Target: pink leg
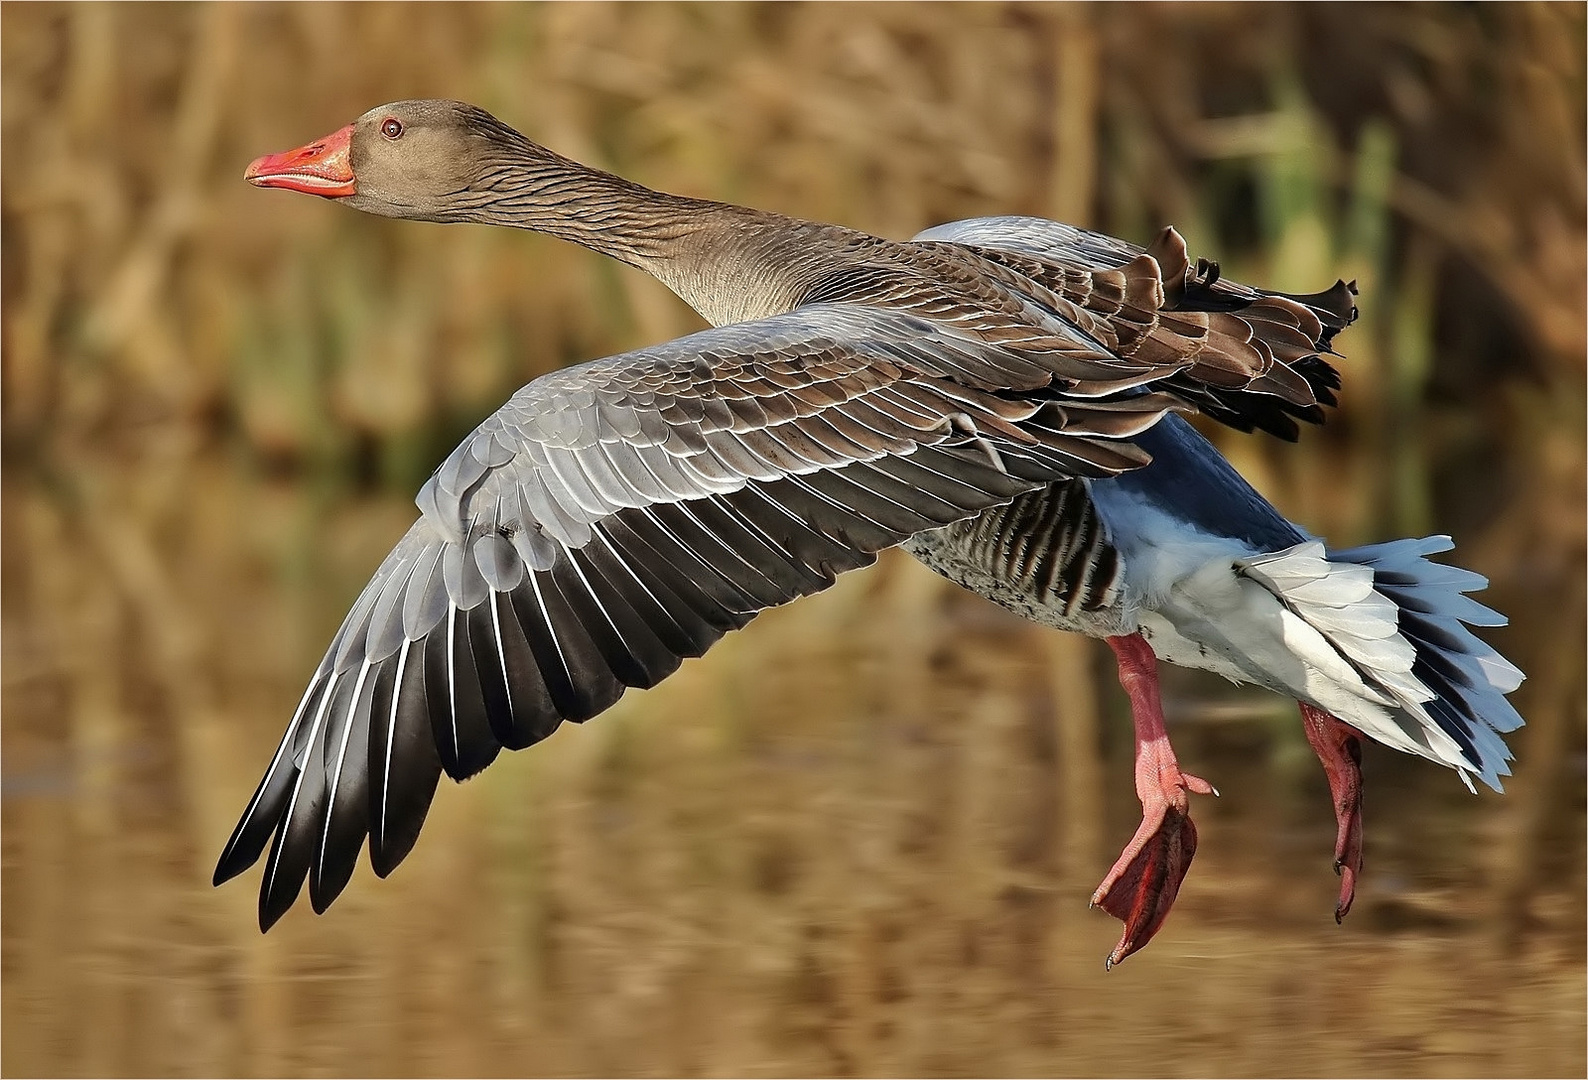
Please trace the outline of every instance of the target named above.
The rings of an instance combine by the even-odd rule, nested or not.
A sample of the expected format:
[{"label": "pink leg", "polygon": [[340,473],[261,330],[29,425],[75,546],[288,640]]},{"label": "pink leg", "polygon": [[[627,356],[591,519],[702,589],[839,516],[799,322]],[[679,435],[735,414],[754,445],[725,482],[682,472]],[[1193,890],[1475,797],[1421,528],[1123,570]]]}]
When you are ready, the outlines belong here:
[{"label": "pink leg", "polygon": [[1116,654],[1121,682],[1131,700],[1135,733],[1135,783],[1143,809],[1142,822],[1128,846],[1094,893],[1091,902],[1125,923],[1122,937],[1105,962],[1109,968],[1147,944],[1161,926],[1173,903],[1196,850],[1197,832],[1189,816],[1188,792],[1217,794],[1208,782],[1180,771],[1164,725],[1155,654],[1140,633],[1106,639]]},{"label": "pink leg", "polygon": [[1305,703],[1299,703],[1307,738],[1323,765],[1330,785],[1338,827],[1335,854],[1335,870],[1342,880],[1335,916],[1338,924],[1351,909],[1357,879],[1361,871],[1363,842],[1361,760],[1361,733],[1324,711]]}]

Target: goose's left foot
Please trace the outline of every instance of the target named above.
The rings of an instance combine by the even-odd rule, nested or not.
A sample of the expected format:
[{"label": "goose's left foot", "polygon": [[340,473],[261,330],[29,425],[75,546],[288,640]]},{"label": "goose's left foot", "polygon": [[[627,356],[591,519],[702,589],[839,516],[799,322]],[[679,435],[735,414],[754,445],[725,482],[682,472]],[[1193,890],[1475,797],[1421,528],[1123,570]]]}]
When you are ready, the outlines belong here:
[{"label": "goose's left foot", "polygon": [[1350,910],[1362,864],[1363,840],[1361,758],[1361,733],[1321,709],[1299,702],[1307,738],[1323,765],[1329,782],[1337,823],[1337,838],[1335,850],[1335,870],[1342,879],[1335,915],[1338,924]]},{"label": "goose's left foot", "polygon": [[1155,655],[1140,634],[1107,639],[1116,654],[1121,682],[1131,699],[1136,738],[1135,785],[1143,807],[1143,819],[1130,843],[1094,893],[1091,902],[1125,923],[1121,939],[1105,961],[1108,969],[1148,943],[1162,925],[1175,900],[1197,847],[1197,831],[1189,815],[1189,793],[1217,794],[1209,782],[1180,770],[1164,726]]}]

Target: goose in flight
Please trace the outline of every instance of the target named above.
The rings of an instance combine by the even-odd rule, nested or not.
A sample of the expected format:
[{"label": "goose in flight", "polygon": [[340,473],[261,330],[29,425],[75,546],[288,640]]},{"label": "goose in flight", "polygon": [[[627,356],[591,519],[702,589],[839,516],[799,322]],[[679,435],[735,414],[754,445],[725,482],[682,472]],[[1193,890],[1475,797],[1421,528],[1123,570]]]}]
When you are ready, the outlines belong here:
[{"label": "goose in flight", "polygon": [[1366,737],[1498,785],[1511,757],[1500,735],[1523,723],[1506,699],[1523,675],[1467,629],[1504,620],[1464,594],[1486,585],[1480,576],[1426,558],[1451,546],[1443,536],[1336,551],[1279,515],[1179,414],[1196,412],[1236,428],[1295,439],[1299,422],[1320,423],[1340,380],[1324,356],[1355,315],[1353,286],[1291,296],[1226,281],[1168,228],[1146,248],[1041,218],[1000,217],[951,222],[904,242],[734,205],[664,194],[557,156],[474,105],[421,99],[383,105],[321,140],[250,164],[249,182],[322,196],[379,216],[528,228],[576,243],[653,274],[714,326],[670,342],[548,373],[520,389],[440,465],[418,493],[419,517],[378,568],[334,637],[214,872],[220,885],[265,855],[258,920],[268,930],[303,890],[319,913],[343,890],[366,843],[375,873],[389,875],[414,845],[442,773],[461,782],[495,759],[608,709],[628,687],[650,687],[762,610],[823,589],[888,546],[902,546],[935,571],[1040,624],[1106,639],[1132,706],[1141,826],[1092,898],[1125,925],[1109,966],[1142,947],[1161,927],[1197,849],[1188,796],[1214,789],[1179,767],[1162,719],[1157,661],[1204,669],[1293,698],[1335,798],[1340,918],[1350,908],[1362,854],[1360,743]]}]

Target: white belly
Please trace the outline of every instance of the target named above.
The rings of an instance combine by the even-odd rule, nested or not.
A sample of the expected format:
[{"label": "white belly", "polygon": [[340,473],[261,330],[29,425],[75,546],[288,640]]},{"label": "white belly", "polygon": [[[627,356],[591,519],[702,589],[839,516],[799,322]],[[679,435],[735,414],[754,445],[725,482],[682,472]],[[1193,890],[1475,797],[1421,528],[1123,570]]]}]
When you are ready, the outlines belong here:
[{"label": "white belly", "polygon": [[1242,668],[1206,643],[1182,635],[1172,622],[1156,612],[1141,612],[1138,630],[1161,661],[1188,668],[1210,671],[1236,683],[1245,683],[1253,681]]}]

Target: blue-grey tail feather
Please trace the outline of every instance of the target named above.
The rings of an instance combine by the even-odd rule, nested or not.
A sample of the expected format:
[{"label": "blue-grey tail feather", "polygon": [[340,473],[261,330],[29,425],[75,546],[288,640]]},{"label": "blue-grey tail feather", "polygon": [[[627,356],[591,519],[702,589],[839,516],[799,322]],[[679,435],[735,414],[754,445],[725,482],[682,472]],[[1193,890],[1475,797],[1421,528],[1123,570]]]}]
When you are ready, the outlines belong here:
[{"label": "blue-grey tail feather", "polygon": [[1400,606],[1399,631],[1417,650],[1413,673],[1437,698],[1424,704],[1430,716],[1462,749],[1482,781],[1495,790],[1502,790],[1500,776],[1509,775],[1512,754],[1500,734],[1520,728],[1524,721],[1505,696],[1522,683],[1523,673],[1470,631],[1467,626],[1502,626],[1506,618],[1463,594],[1486,588],[1486,578],[1467,570],[1429,561],[1427,555],[1452,549],[1450,537],[1438,536],[1416,539],[1405,539],[1329,553],[1330,561],[1356,563],[1374,568],[1374,588]]}]

